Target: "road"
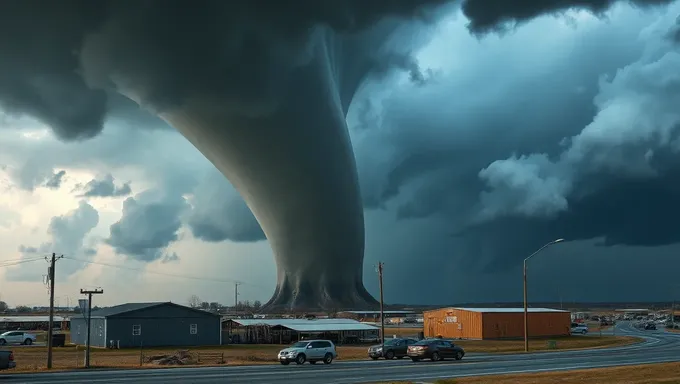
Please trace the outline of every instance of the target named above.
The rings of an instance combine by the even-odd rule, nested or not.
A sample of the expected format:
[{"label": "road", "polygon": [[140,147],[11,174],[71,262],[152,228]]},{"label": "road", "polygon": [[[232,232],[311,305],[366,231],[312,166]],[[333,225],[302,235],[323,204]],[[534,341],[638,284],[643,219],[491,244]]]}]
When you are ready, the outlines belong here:
[{"label": "road", "polygon": [[667,333],[663,331],[639,331],[627,323],[619,323],[616,330],[617,334],[643,337],[644,341],[630,346],[603,349],[497,355],[489,354],[471,354],[460,361],[430,362],[413,363],[409,360],[338,362],[328,365],[281,366],[277,365],[230,367],[181,368],[136,370],[57,372],[52,373],[7,375],[0,383],[21,383],[44,384],[67,383],[121,383],[126,382],[143,383],[248,383],[343,384],[400,381],[431,382],[439,378],[475,376],[499,374],[556,371],[664,362],[680,361],[680,334]]}]

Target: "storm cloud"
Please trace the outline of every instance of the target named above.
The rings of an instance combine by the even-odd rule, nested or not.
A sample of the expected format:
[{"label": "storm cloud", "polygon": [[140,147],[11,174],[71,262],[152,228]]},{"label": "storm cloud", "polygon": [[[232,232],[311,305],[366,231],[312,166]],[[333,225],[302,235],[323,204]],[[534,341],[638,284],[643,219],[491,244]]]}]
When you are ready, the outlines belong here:
[{"label": "storm cloud", "polygon": [[133,259],[144,262],[151,262],[163,259],[176,259],[175,255],[167,256],[165,251],[168,246],[179,239],[179,231],[182,225],[180,217],[189,207],[185,199],[180,196],[168,195],[156,190],[149,190],[132,197],[128,197],[123,204],[123,214],[120,220],[110,226],[110,237],[104,241],[112,247],[117,254],[125,255]]},{"label": "storm cloud", "polygon": [[[364,205],[371,213],[382,209],[404,222],[439,224],[440,237],[421,253],[424,264],[455,255],[458,269],[490,275],[513,270],[525,255],[558,236],[576,240],[596,239],[602,245],[657,246],[678,243],[672,220],[678,210],[677,159],[677,75],[679,68],[675,17],[624,16],[583,26],[576,20],[570,36],[546,42],[546,15],[568,18],[567,12],[582,8],[603,16],[613,5],[630,3],[649,13],[673,1],[657,0],[618,2],[612,0],[532,1],[471,0],[459,2],[468,27],[456,29],[456,40],[438,47],[456,58],[454,73],[437,73],[409,42],[403,52],[381,49],[389,34],[378,30],[368,44],[349,44],[359,55],[356,83],[366,85],[353,100],[350,119]],[[211,4],[191,12],[179,12],[181,2],[150,3],[143,11],[134,3],[124,2],[96,9],[87,2],[68,1],[72,8],[43,7],[65,17],[49,19],[38,11],[33,30],[23,35],[36,41],[43,26],[66,33],[44,40],[46,47],[33,47],[0,37],[0,51],[11,52],[14,61],[0,63],[0,104],[12,113],[29,114],[49,124],[61,139],[74,140],[98,135],[107,116],[138,123],[134,106],[113,91],[132,88],[144,98],[143,107],[159,113],[182,104],[186,96],[200,92],[231,100],[230,107],[248,114],[266,114],[285,93],[280,74],[267,65],[277,57],[291,71],[305,63],[310,27],[324,24],[349,40],[369,35],[377,24],[392,32],[395,24],[377,22],[390,15],[431,17],[420,13],[422,2],[380,1],[369,4],[344,2],[332,12],[320,6],[295,7],[295,2],[283,2],[258,15],[247,6]],[[193,236],[208,241],[258,241],[264,237],[259,225],[230,185],[215,178],[193,192],[190,212],[183,199],[166,197],[143,203],[136,197],[127,201],[123,219],[112,227],[109,242],[117,252],[144,260],[164,259],[167,246],[177,240],[184,212]],[[20,20],[36,2],[23,1],[0,15],[0,36],[16,35]],[[365,81],[371,71],[385,72],[392,67],[408,71],[409,82],[379,93],[380,79]],[[56,174],[47,168],[25,177],[30,190]],[[458,37],[472,32],[487,52],[461,44]],[[200,25],[192,30],[203,39],[191,38],[180,25]],[[168,4],[167,17],[159,18],[155,5]],[[60,101],[74,99],[69,108],[60,108]],[[224,196],[220,202],[210,198],[218,193]],[[79,67],[85,79],[74,73]]]},{"label": "storm cloud", "polygon": [[[91,259],[93,255],[89,247],[85,246],[86,238],[99,223],[99,212],[85,201],[80,201],[77,208],[62,215],[56,216],[51,219],[47,229],[47,234],[50,240],[37,246],[25,245],[19,246],[18,250],[24,258],[47,255],[53,253],[70,257]],[[28,264],[24,266],[18,266],[11,272],[6,275],[8,279],[16,281],[38,281],[44,270],[35,268],[35,264]],[[63,263],[55,272],[61,277],[68,277],[79,269],[79,266],[69,263]]]},{"label": "storm cloud", "polygon": [[119,197],[126,196],[132,193],[129,181],[120,185],[116,185],[114,177],[110,174],[106,174],[100,178],[96,178],[90,181],[83,186],[79,186],[79,188],[85,191],[79,196],[84,197]]}]

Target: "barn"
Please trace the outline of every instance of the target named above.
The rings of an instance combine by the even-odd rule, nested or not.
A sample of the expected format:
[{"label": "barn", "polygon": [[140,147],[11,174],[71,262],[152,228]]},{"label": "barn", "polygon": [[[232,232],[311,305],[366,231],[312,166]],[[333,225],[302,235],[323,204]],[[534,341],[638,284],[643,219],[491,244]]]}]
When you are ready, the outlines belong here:
[{"label": "barn", "polygon": [[[424,312],[424,331],[425,337],[438,337],[464,339],[520,339],[524,337],[524,308],[463,308],[449,307]],[[528,315],[529,337],[545,337],[566,336],[570,335],[571,314],[567,311],[545,308],[528,308]]]},{"label": "barn", "polygon": [[[201,310],[187,307],[169,302],[156,302],[152,303],[128,303],[93,311],[91,315],[91,331],[90,342],[93,347],[110,347],[112,344],[120,348],[137,347],[221,345],[221,319],[219,315]],[[87,319],[83,315],[71,317],[71,340],[74,344],[85,345],[87,334]]]}]

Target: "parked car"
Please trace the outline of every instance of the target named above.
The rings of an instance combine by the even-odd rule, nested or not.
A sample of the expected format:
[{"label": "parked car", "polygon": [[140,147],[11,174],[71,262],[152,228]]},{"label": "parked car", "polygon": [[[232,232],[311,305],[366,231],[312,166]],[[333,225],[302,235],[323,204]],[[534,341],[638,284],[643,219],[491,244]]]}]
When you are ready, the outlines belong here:
[{"label": "parked car", "polygon": [[0,350],[0,370],[10,369],[16,367],[16,364],[14,360],[14,356],[12,351],[4,350]]},{"label": "parked car", "polygon": [[381,357],[388,359],[398,358],[401,359],[407,355],[408,346],[412,345],[418,342],[418,340],[407,338],[394,338],[384,340],[384,349],[382,345],[375,345],[368,348],[368,355],[371,359],[376,360]]},{"label": "parked car", "polygon": [[29,345],[33,344],[36,340],[36,335],[29,333],[21,331],[8,331],[0,334],[0,345],[15,344],[20,344]]},{"label": "parked car", "polygon": [[408,347],[407,354],[413,362],[417,362],[423,359],[429,358],[433,361],[440,361],[446,358],[453,358],[460,361],[465,355],[465,351],[459,346],[450,341],[441,339],[424,339]]},{"label": "parked car", "polygon": [[278,359],[282,365],[287,365],[291,362],[294,362],[299,365],[303,364],[308,361],[311,365],[321,360],[325,364],[330,364],[338,356],[335,345],[330,340],[306,340],[297,342],[279,352]]},{"label": "parked car", "polygon": [[572,323],[571,331],[570,329],[571,334],[587,334],[589,330],[589,329],[587,325],[588,324],[580,323],[574,326]]}]

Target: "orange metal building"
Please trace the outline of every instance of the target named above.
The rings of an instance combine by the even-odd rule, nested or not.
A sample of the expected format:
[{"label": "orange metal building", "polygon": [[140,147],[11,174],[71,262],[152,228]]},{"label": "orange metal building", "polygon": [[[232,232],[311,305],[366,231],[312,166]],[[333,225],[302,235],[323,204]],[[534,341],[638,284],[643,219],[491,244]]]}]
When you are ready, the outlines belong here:
[{"label": "orange metal building", "polygon": [[[455,308],[451,307],[424,312],[424,337],[437,337],[465,339],[515,339],[524,337],[524,308]],[[528,315],[529,337],[545,337],[566,336],[570,335],[571,313],[566,311],[544,308],[528,308]]]}]

